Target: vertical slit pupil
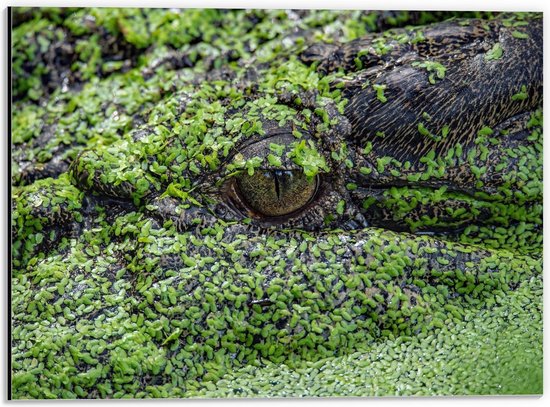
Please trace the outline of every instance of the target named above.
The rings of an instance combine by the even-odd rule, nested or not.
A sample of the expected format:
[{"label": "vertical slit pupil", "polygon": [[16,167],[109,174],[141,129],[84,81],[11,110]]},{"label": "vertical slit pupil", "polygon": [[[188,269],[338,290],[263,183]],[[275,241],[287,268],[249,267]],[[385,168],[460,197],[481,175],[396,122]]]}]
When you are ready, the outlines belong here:
[{"label": "vertical slit pupil", "polygon": [[278,201],[279,199],[280,201],[280,192],[279,175],[279,171],[275,170],[277,171],[274,171],[274,175],[275,189]]}]

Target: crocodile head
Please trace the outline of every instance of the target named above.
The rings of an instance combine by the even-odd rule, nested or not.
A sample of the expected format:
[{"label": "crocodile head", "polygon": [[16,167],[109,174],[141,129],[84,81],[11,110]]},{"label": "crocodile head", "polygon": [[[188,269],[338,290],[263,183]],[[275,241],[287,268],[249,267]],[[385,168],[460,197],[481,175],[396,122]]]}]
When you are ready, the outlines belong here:
[{"label": "crocodile head", "polygon": [[[17,265],[40,285],[31,289],[21,282],[19,312],[49,314],[51,323],[36,328],[51,350],[50,357],[40,353],[47,345],[21,341],[21,346],[47,364],[47,375],[59,374],[59,366],[70,364],[78,375],[93,373],[94,379],[79,385],[85,397],[93,386],[115,383],[116,391],[161,393],[168,385],[168,395],[190,395],[200,382],[214,382],[236,366],[274,363],[297,368],[299,363],[324,361],[384,342],[422,344],[435,333],[477,317],[520,287],[526,290],[541,273],[542,153],[542,21],[534,20],[455,20],[417,29],[400,29],[343,43],[304,45],[295,54],[249,60],[235,68],[223,68],[185,78],[175,93],[156,104],[146,121],[110,143],[99,143],[77,155],[68,172],[47,188],[39,181],[19,195],[18,219],[45,219],[40,230],[18,228],[18,235],[38,244],[18,247]],[[22,318],[16,324],[18,336],[27,326]],[[52,217],[46,199],[58,206]],[[23,356],[18,363],[31,363]]]}]

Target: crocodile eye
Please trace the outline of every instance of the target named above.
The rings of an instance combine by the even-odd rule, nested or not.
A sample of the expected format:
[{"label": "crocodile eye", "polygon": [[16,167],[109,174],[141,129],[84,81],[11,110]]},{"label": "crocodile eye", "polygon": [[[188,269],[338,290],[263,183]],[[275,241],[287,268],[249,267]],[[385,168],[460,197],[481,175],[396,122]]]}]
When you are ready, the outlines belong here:
[{"label": "crocodile eye", "polygon": [[318,181],[317,177],[310,179],[304,174],[302,170],[256,170],[252,176],[244,173],[236,177],[236,191],[239,197],[254,214],[266,217],[278,217],[291,214],[298,211],[306,206],[314,197],[317,191]]}]

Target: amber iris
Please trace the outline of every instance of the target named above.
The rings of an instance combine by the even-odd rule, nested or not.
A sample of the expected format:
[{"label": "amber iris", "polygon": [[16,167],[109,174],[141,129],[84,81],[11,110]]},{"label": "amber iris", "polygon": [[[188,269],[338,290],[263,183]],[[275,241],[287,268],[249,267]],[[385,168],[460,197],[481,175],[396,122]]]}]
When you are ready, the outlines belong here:
[{"label": "amber iris", "polygon": [[315,178],[310,179],[300,170],[256,170],[252,176],[245,173],[238,176],[236,181],[240,197],[249,207],[252,210],[258,214],[268,217],[277,217],[291,214],[306,206],[314,196],[317,189],[318,180]]}]

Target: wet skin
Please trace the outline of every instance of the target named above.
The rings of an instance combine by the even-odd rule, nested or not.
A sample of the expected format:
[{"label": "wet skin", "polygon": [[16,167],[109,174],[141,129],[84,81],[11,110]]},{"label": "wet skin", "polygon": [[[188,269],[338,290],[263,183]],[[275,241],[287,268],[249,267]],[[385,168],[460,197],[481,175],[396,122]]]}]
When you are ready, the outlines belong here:
[{"label": "wet skin", "polygon": [[[542,19],[459,20],[368,35],[341,44],[308,40],[292,53],[253,57],[238,65],[189,74],[177,89],[148,110],[148,118],[111,141],[82,147],[70,162],[50,165],[45,178],[33,163],[23,178],[32,181],[14,190],[13,362],[21,378],[18,390],[23,397],[39,397],[57,386],[54,377],[85,375],[86,379],[74,381],[57,396],[102,397],[135,394],[186,395],[201,381],[215,381],[236,366],[262,364],[262,360],[294,366],[301,360],[313,361],[345,354],[377,342],[401,337],[419,341],[446,325],[461,322],[465,312],[491,310],[496,298],[540,280],[542,243],[542,117]],[[27,376],[36,360],[44,365],[40,390],[29,390]]]}]

